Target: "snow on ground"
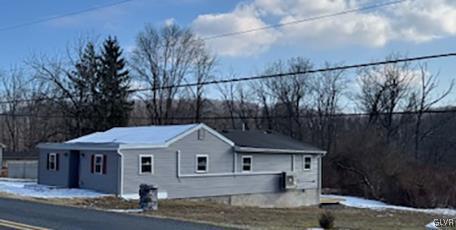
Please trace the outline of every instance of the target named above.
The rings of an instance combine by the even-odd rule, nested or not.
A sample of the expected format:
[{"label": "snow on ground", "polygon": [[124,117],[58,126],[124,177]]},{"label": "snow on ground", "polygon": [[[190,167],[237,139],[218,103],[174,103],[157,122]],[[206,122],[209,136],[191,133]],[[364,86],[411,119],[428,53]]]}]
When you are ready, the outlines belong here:
[{"label": "snow on ground", "polygon": [[19,196],[39,198],[93,198],[97,197],[106,196],[107,194],[98,193],[90,190],[80,189],[56,188],[56,187],[41,185],[37,184],[35,180],[22,180],[7,178],[0,178],[0,192],[8,193]]},{"label": "snow on ground", "polygon": [[417,212],[421,212],[425,213],[442,215],[449,216],[456,216],[456,209],[446,209],[442,208],[430,209],[423,209],[407,207],[404,206],[390,205],[380,201],[370,200],[362,198],[349,196],[331,195],[321,195],[321,198],[336,199],[340,199],[341,201],[339,203],[346,206],[360,208],[365,208],[377,210],[383,210],[387,209],[403,211]]}]

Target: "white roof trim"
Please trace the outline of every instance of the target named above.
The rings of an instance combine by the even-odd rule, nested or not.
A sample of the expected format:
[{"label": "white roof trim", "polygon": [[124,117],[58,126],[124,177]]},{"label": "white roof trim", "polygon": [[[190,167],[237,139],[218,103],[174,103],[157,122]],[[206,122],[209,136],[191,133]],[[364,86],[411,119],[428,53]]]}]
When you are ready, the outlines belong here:
[{"label": "white roof trim", "polygon": [[230,140],[213,129],[202,123],[190,129],[185,132],[184,132],[177,136],[167,142],[168,146],[176,142],[193,132],[201,128],[204,129],[215,136],[221,140],[232,146],[236,145]]},{"label": "white roof trim", "polygon": [[37,145],[37,148],[41,149],[60,150],[116,150],[120,147],[116,146],[104,146],[84,145],[72,144],[64,143],[41,143]]},{"label": "white roof trim", "polygon": [[306,154],[314,154],[325,155],[326,153],[326,151],[314,151],[302,150],[282,149],[262,148],[242,147],[240,147],[236,146],[235,149],[236,152],[240,152],[257,153],[287,153]]}]

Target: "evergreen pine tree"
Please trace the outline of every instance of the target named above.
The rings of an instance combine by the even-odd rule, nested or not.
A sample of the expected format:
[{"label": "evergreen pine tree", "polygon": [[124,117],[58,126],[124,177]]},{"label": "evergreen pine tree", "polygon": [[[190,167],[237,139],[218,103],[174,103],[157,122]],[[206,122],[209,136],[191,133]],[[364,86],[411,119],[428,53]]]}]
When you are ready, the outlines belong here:
[{"label": "evergreen pine tree", "polygon": [[98,105],[100,116],[104,118],[100,125],[101,130],[105,130],[117,126],[128,126],[129,114],[133,107],[133,103],[128,100],[129,96],[129,90],[130,76],[128,71],[125,66],[125,60],[122,56],[122,51],[118,43],[116,38],[108,37],[104,42],[101,52],[99,74],[100,78],[99,85],[99,92],[101,96],[100,104]]},{"label": "evergreen pine tree", "polygon": [[96,113],[94,105],[98,103],[100,96],[98,89],[99,75],[99,69],[100,63],[96,53],[95,47],[93,43],[89,42],[86,46],[78,62],[76,63],[74,71],[68,73],[69,82],[68,83],[69,89],[68,93],[72,95],[70,102],[66,106],[70,107],[65,111],[68,111],[72,117],[70,121],[74,118],[75,120],[71,123],[69,132],[78,135],[83,135],[98,130],[97,123],[94,119],[90,119]]}]

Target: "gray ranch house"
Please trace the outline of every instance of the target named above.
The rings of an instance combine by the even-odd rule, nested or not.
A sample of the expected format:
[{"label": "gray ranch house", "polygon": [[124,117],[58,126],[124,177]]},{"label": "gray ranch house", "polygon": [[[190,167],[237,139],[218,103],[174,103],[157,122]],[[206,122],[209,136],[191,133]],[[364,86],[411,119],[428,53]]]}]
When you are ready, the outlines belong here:
[{"label": "gray ranch house", "polygon": [[158,185],[160,199],[188,198],[208,198],[236,205],[273,206],[278,207],[312,205],[318,204],[321,187],[321,158],[327,152],[282,135],[263,131],[249,131],[235,130],[218,132],[203,124],[153,126],[113,128],[104,132],[93,133],[64,143],[43,143],[38,145],[39,150],[38,183],[53,186],[90,189],[129,198],[137,197],[139,185],[144,183]]}]

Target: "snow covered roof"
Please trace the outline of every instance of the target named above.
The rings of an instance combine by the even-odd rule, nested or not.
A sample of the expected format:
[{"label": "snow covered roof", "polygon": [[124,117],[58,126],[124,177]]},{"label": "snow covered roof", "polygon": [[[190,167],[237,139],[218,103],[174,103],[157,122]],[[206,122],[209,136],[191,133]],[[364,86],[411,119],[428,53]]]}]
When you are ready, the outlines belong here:
[{"label": "snow covered roof", "polygon": [[103,132],[98,132],[87,135],[62,143],[41,143],[36,146],[40,149],[71,150],[112,150],[133,149],[156,148],[165,148],[169,146],[182,138],[199,129],[203,129],[231,146],[235,146],[233,142],[213,129],[201,123],[201,124],[172,125],[152,126],[126,127],[113,128]]},{"label": "snow covered roof", "polygon": [[175,125],[153,126],[125,127],[113,128],[104,132],[98,132],[94,133],[71,140],[70,140],[65,143],[86,143],[95,144],[112,143],[121,144],[144,145],[156,145],[158,146],[167,144],[167,142],[183,134],[187,131],[192,130],[201,124],[188,124],[186,125]]}]

